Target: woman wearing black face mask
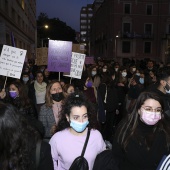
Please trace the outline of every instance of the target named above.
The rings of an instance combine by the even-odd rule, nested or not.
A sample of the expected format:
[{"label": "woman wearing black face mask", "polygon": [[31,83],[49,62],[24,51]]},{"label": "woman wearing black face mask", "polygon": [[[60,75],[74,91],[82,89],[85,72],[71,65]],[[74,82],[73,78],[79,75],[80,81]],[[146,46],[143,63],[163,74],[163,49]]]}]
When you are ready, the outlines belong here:
[{"label": "woman wearing black face mask", "polygon": [[47,87],[46,94],[45,98],[46,102],[41,108],[39,115],[39,120],[43,123],[45,130],[45,135],[44,139],[48,141],[51,137],[52,136],[51,131],[51,130],[53,126],[57,126],[58,124],[59,119],[60,115],[61,108],[62,106],[62,102],[64,98],[63,91],[60,82],[56,81],[51,81]]}]

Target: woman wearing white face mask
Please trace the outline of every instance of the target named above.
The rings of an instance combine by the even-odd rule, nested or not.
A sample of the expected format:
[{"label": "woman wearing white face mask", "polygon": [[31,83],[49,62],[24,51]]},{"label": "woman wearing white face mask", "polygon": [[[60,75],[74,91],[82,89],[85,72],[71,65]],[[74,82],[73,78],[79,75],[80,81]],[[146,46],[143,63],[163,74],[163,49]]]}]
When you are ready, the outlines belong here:
[{"label": "woman wearing white face mask", "polygon": [[120,69],[119,76],[116,83],[116,86],[119,98],[119,118],[118,123],[123,117],[123,115],[125,107],[125,98],[127,94],[128,90],[128,82],[127,75],[127,71],[126,67],[121,67]]},{"label": "woman wearing white face mask", "polygon": [[75,158],[77,158],[81,154],[87,134],[88,130],[90,130],[90,135],[85,152],[84,156],[88,163],[89,169],[90,170],[92,170],[95,159],[97,154],[98,154],[104,150],[106,146],[100,133],[97,129],[96,131],[97,122],[94,111],[90,104],[83,94],[79,93],[75,94],[76,93],[71,93],[68,97],[62,107],[61,116],[61,118],[58,124],[58,128],[60,131],[55,134],[51,139],[50,142],[52,155],[54,166],[54,170],[62,170],[69,169],[71,165]]},{"label": "woman wearing white face mask", "polygon": [[90,68],[90,72],[89,76],[92,81],[94,87],[97,88],[98,88],[99,85],[101,80],[100,75],[99,77],[98,72],[96,66],[92,66],[91,70]]},{"label": "woman wearing white face mask", "polygon": [[29,72],[23,72],[21,76],[21,80],[20,78],[22,84],[23,84],[25,92],[26,92],[27,95],[28,93],[29,87],[31,83],[29,77]]},{"label": "woman wearing white face mask", "polygon": [[127,118],[127,119],[122,121],[119,126],[114,140],[112,148],[113,154],[116,160],[119,164],[120,170],[156,170],[163,156],[169,154],[170,152],[169,148],[170,144],[170,125],[164,117],[163,109],[163,102],[159,96],[154,93],[146,92],[142,92],[140,95],[136,102],[136,103],[132,112]]}]

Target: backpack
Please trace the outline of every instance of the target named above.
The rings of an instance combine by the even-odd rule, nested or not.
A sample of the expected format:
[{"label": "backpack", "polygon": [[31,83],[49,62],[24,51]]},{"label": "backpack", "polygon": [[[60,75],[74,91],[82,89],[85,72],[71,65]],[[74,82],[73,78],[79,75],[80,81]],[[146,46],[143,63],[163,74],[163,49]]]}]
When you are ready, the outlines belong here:
[{"label": "backpack", "polygon": [[81,155],[82,156],[77,157],[73,162],[71,165],[72,166],[68,169],[70,170],[89,170],[89,166],[87,161],[84,157],[84,155],[88,141],[90,134],[90,130],[88,129],[87,135],[84,146],[83,145],[83,149]]}]

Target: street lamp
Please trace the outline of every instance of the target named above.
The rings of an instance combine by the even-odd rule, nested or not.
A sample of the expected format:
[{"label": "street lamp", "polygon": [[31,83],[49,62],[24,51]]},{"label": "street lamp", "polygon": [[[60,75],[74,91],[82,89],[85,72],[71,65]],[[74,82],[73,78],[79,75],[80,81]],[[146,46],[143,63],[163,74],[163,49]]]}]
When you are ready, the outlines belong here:
[{"label": "street lamp", "polygon": [[117,39],[119,36],[120,35],[116,35],[115,40],[115,61],[117,57]]},{"label": "street lamp", "polygon": [[42,38],[41,40],[41,44],[42,48],[44,45],[43,44],[43,40],[49,39],[47,40],[51,39],[49,37],[47,38]]},{"label": "street lamp", "polygon": [[50,27],[47,25],[45,25],[44,28],[48,29]]},{"label": "street lamp", "polygon": [[37,30],[43,29],[41,28],[48,29],[50,27],[46,24],[47,25],[40,26],[36,26],[35,29],[35,48],[34,46],[35,50],[34,48],[35,52],[35,56],[34,56],[36,59],[36,54],[37,42],[37,38],[38,40],[37,35]]}]

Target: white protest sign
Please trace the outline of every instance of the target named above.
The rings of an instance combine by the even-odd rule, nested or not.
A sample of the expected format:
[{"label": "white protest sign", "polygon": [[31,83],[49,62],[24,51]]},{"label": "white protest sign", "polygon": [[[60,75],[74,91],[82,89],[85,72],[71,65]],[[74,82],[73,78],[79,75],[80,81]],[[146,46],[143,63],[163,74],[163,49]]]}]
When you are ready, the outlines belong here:
[{"label": "white protest sign", "polygon": [[84,63],[85,59],[85,54],[78,53],[72,52],[71,65],[70,73],[69,75],[65,75],[68,73],[65,73],[64,76],[66,76],[74,78],[81,79],[83,68]]},{"label": "white protest sign", "polygon": [[20,78],[23,66],[26,54],[27,51],[22,49],[17,48],[5,45],[3,45],[3,46],[0,57],[0,75],[7,76],[7,77]]}]

